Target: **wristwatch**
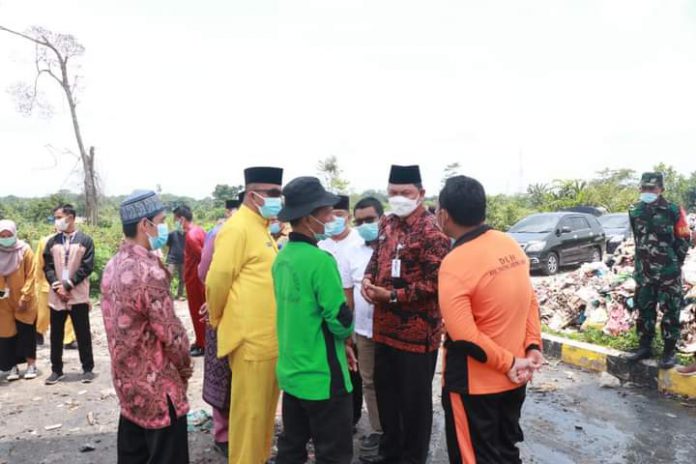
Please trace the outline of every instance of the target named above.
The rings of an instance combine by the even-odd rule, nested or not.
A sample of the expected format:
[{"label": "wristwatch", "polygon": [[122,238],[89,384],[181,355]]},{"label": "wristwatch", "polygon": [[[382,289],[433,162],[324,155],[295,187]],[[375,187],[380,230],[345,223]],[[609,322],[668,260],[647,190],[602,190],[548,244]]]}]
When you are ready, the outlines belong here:
[{"label": "wristwatch", "polygon": [[392,290],[390,294],[390,298],[389,303],[393,304],[398,302],[397,296],[397,292],[396,290]]}]

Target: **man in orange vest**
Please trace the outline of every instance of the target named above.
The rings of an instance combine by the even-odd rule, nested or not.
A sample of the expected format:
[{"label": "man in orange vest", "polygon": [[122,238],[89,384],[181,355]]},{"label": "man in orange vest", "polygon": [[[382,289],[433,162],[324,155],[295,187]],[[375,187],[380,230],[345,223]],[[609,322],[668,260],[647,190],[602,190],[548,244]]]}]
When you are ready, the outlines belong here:
[{"label": "man in orange vest", "polygon": [[524,252],[512,238],[485,225],[486,198],[483,186],[474,179],[457,175],[447,181],[439,196],[439,208],[436,214],[438,224],[445,234],[455,240],[452,251],[443,260],[439,273],[439,302],[446,330],[442,401],[445,410],[448,447],[451,462],[484,464],[521,462],[516,444],[524,439],[519,421],[526,390],[526,383],[543,362],[539,308],[529,276],[529,262]]}]

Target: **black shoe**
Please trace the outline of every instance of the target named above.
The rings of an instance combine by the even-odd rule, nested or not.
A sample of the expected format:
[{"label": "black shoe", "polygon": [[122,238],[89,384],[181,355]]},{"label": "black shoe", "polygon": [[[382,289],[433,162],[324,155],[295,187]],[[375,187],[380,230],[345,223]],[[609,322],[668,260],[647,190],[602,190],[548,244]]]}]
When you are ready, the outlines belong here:
[{"label": "black shoe", "polygon": [[75,341],[72,342],[64,345],[64,349],[67,350],[77,350],[78,348],[77,342]]},{"label": "black shoe", "polygon": [[192,346],[190,350],[190,355],[193,357],[199,357],[204,356],[204,349],[197,346]]},{"label": "black shoe", "polygon": [[81,378],[81,383],[85,384],[89,384],[93,382],[94,381],[96,377],[94,373],[90,371],[86,371],[88,372],[84,372]]},{"label": "black shoe", "polygon": [[64,379],[64,376],[61,372],[61,374],[53,372],[45,381],[46,386],[47,385],[53,385]]},{"label": "black shoe", "polygon": [[36,345],[39,346],[44,346],[45,342],[44,337],[42,334],[37,333],[36,336]]},{"label": "black shoe", "polygon": [[632,362],[636,362],[649,359],[652,357],[652,349],[649,347],[641,347],[631,354],[626,357],[627,361]]},{"label": "black shoe", "polygon": [[676,342],[671,340],[667,340],[664,345],[664,349],[662,357],[658,367],[665,370],[671,369],[676,366],[677,362],[676,357]]},{"label": "black shoe", "polygon": [[676,356],[673,354],[664,354],[659,364],[659,368],[662,369],[667,370],[671,369],[675,367],[677,363]]},{"label": "black shoe", "polygon": [[360,456],[359,459],[361,463],[366,464],[389,464],[391,461],[384,457],[378,454],[374,455],[372,455]]}]

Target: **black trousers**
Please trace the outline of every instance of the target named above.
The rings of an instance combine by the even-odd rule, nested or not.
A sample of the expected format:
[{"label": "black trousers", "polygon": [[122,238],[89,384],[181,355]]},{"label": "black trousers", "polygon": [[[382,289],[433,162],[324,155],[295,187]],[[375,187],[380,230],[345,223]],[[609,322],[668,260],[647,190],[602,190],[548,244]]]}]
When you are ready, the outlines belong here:
[{"label": "black trousers", "polygon": [[446,434],[450,463],[455,464],[468,463],[475,459],[476,464],[517,464],[521,462],[517,445],[524,437],[519,423],[522,407],[526,394],[526,386],[508,392],[486,395],[466,395],[443,391],[442,398],[446,424]]},{"label": "black trousers", "polygon": [[0,338],[0,371],[7,371],[19,364],[27,363],[27,359],[36,359],[36,334],[35,325],[26,324],[19,321],[15,321],[17,334],[11,337]]},{"label": "black trousers", "polygon": [[[352,397],[353,395],[353,425],[356,426],[359,422],[362,416],[363,396],[362,382],[362,378],[359,371],[356,372],[350,371],[350,375],[351,381],[353,388]],[[355,351],[357,357],[357,347],[354,346]]]},{"label": "black trousers", "polygon": [[118,464],[189,464],[189,454],[187,428],[187,419],[185,415],[179,418],[176,417],[176,412],[170,400],[169,402],[169,411],[171,422],[171,426],[161,429],[145,429],[121,416],[119,420],[117,443]]},{"label": "black trousers", "polygon": [[90,322],[89,317],[89,304],[73,305],[69,311],[65,310],[60,311],[50,308],[51,342],[51,355],[52,371],[59,374],[63,374],[63,345],[65,325],[68,316],[71,318],[76,336],[79,352],[79,356],[84,372],[91,372],[94,368]]},{"label": "black trousers", "polygon": [[307,449],[307,444],[311,438],[314,445],[317,464],[351,464],[353,455],[352,420],[352,395],[349,394],[323,401],[303,400],[284,392],[282,408],[283,431],[278,440],[278,447],[277,464],[305,464],[308,458]]},{"label": "black trousers", "polygon": [[375,349],[375,385],[378,407],[383,434],[379,453],[388,460],[400,464],[424,464],[427,459],[431,439],[433,407],[432,400],[432,382],[437,362],[438,352],[424,353],[415,353],[402,351],[377,343]]}]

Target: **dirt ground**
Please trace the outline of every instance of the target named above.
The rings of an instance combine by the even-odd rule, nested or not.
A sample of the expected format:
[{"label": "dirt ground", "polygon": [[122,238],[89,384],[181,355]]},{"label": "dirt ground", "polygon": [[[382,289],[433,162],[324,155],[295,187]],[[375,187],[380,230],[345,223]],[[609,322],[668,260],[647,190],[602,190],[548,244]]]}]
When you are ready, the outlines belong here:
[{"label": "dirt ground", "polygon": [[[118,402],[112,385],[108,349],[99,306],[92,308],[91,317],[96,379],[92,384],[84,385],[78,381],[82,371],[77,350],[64,350],[66,379],[54,386],[44,386],[44,380],[50,373],[50,350],[48,343],[38,349],[37,362],[42,375],[34,380],[21,380],[11,383],[0,381],[0,463],[92,463],[96,462],[107,463],[116,461],[115,440],[119,414]],[[204,432],[194,432],[189,435],[192,463],[225,463],[212,451],[212,436]],[[203,358],[195,358],[195,371],[189,387],[189,398],[192,411],[204,409],[210,412],[210,408],[201,400],[203,364]],[[177,312],[187,328],[191,327],[185,303],[177,302]],[[81,452],[83,446],[92,446],[95,451]],[[190,329],[191,340],[194,335]]]}]

